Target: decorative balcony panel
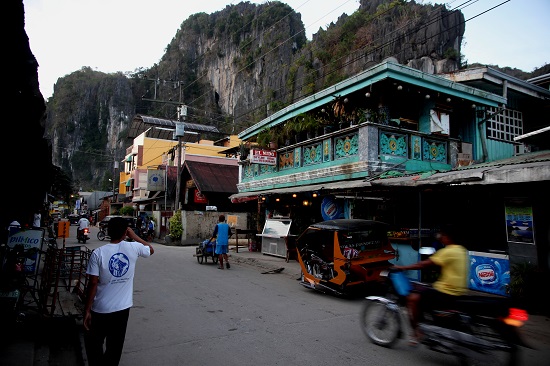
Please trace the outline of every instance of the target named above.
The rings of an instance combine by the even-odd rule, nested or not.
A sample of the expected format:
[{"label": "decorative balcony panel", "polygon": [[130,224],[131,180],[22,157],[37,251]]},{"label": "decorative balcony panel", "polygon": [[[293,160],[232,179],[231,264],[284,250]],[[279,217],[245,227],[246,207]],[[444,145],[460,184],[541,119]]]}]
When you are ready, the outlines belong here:
[{"label": "decorative balcony panel", "polygon": [[347,158],[354,155],[357,155],[359,150],[358,133],[353,134],[344,136],[340,136],[335,138],[335,159]]},{"label": "decorative balcony panel", "polygon": [[254,165],[244,165],[243,168],[243,178],[246,179],[252,179],[254,176]]},{"label": "decorative balcony panel", "polygon": [[428,161],[436,161],[438,162],[447,163],[447,142],[440,141],[427,139],[423,139],[423,160]]},{"label": "decorative balcony panel", "polygon": [[304,147],[303,162],[304,166],[312,165],[321,163],[322,161],[322,146],[321,142],[316,144]]},{"label": "decorative balcony panel", "polygon": [[302,148],[298,147],[294,149],[294,168],[299,168],[301,165],[301,149]]},{"label": "decorative balcony panel", "polygon": [[258,165],[260,170],[259,173],[260,175],[265,174],[273,173],[277,171],[277,166],[273,165],[269,165],[257,164]]},{"label": "decorative balcony panel", "polygon": [[324,140],[323,141],[323,162],[328,162],[332,160],[332,146],[331,139],[326,139]]},{"label": "decorative balcony panel", "polygon": [[294,150],[290,151],[287,151],[278,155],[278,160],[279,171],[290,169],[294,168]]},{"label": "decorative balcony panel", "polygon": [[379,147],[381,155],[388,155],[397,156],[408,157],[407,135],[393,133],[385,131],[381,131],[380,134]]},{"label": "decorative balcony panel", "polygon": [[420,136],[412,135],[410,137],[411,154],[410,158],[413,160],[422,160],[422,151],[421,153],[422,147],[421,149],[422,144],[422,140]]}]

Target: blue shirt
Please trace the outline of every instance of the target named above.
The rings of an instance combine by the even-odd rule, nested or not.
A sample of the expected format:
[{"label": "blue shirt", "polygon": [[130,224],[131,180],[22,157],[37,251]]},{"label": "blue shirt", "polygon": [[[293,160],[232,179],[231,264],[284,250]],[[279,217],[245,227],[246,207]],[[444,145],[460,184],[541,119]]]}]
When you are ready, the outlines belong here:
[{"label": "blue shirt", "polygon": [[226,223],[218,223],[215,228],[214,230],[213,237],[216,237],[216,240],[217,244],[222,245],[228,245],[229,238],[231,235],[231,230],[230,226]]}]

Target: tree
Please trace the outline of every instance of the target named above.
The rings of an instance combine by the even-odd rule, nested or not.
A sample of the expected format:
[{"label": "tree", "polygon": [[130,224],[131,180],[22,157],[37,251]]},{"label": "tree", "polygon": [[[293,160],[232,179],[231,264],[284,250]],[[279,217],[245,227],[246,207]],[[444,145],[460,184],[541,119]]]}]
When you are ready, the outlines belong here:
[{"label": "tree", "polygon": [[169,233],[170,238],[174,241],[180,241],[183,233],[183,228],[181,218],[181,213],[180,211],[176,211],[173,216],[169,219],[169,227],[170,235]]},{"label": "tree", "polygon": [[119,211],[120,215],[129,216],[133,216],[134,214],[134,208],[131,206],[123,206]]}]

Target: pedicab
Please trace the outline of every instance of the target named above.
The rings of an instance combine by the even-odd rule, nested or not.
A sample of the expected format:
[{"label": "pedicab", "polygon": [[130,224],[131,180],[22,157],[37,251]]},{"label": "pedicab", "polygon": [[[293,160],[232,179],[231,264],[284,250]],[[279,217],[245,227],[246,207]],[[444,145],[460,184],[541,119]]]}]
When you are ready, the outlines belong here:
[{"label": "pedicab", "polygon": [[356,294],[360,291],[365,291],[371,285],[374,290],[384,282],[379,273],[393,265],[390,261],[396,258],[396,252],[391,245],[387,236],[388,225],[378,221],[358,219],[335,219],[321,222],[310,225],[296,240],[297,255],[301,268],[301,274],[300,283],[307,288],[339,296]]},{"label": "pedicab", "polygon": [[218,263],[218,255],[215,254],[215,240],[209,243],[208,239],[201,242],[196,248],[196,253],[193,255],[196,257],[199,264],[207,263],[209,257],[214,264]]}]

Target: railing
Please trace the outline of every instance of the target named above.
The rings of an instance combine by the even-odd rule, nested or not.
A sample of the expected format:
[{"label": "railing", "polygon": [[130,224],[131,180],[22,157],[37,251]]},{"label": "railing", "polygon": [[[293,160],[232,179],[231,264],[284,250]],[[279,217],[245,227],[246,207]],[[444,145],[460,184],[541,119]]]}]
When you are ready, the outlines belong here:
[{"label": "railing", "polygon": [[[361,128],[368,126],[374,127],[378,133],[378,155],[376,159],[398,157],[409,161],[420,163],[424,162],[446,164],[450,164],[450,138],[446,136],[439,136],[401,128],[371,123],[364,123],[322,135],[277,149],[277,165],[251,164],[243,164],[243,183],[264,176],[278,174],[288,174],[297,173],[304,168],[308,168],[327,163],[340,161],[344,163],[358,160],[361,144],[359,132]],[[364,145],[371,145],[367,140]],[[365,136],[374,136],[370,133]]]}]

